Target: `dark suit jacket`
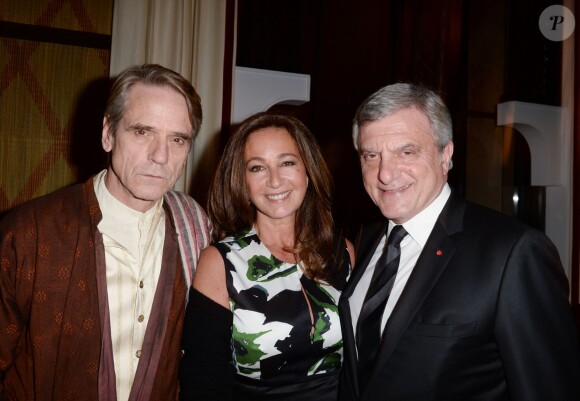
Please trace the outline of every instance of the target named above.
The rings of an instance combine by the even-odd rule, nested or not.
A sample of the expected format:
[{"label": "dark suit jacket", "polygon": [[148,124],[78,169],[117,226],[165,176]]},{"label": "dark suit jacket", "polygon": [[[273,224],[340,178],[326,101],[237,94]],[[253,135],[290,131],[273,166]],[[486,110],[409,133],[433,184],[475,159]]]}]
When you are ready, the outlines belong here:
[{"label": "dark suit jacket", "polygon": [[555,248],[544,234],[502,214],[455,198],[452,194],[438,219],[401,296],[386,326],[375,367],[366,390],[360,393],[356,371],[356,351],[349,304],[349,299],[386,228],[386,222],[367,227],[361,232],[355,271],[341,296],[340,309],[345,345],[345,360],[340,383],[340,400],[457,400],[580,401],[580,359],[568,294],[568,283]]}]

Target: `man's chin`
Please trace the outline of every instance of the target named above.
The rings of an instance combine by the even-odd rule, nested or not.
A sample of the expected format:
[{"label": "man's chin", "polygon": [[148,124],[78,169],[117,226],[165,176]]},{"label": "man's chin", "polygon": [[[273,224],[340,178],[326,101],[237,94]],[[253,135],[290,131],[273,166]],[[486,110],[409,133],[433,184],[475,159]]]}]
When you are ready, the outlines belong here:
[{"label": "man's chin", "polygon": [[404,214],[400,208],[398,207],[394,207],[390,205],[388,206],[383,205],[379,205],[379,208],[381,212],[387,219],[392,220],[396,220],[401,216]]},{"label": "man's chin", "polygon": [[155,202],[162,198],[169,189],[162,188],[160,189],[152,189],[135,192],[133,194],[136,199],[147,202]]}]

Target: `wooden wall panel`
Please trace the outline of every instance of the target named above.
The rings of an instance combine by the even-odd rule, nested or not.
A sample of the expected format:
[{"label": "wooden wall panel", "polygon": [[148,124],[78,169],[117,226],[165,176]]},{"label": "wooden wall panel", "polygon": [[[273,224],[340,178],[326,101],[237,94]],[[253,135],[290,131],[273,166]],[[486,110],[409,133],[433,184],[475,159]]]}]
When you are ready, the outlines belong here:
[{"label": "wooden wall panel", "polygon": [[32,25],[97,33],[111,35],[113,0],[9,0],[0,2],[0,20]]},{"label": "wooden wall panel", "polygon": [[104,158],[99,139],[102,112],[108,85],[112,0],[72,0],[68,1],[8,1],[0,3],[0,213],[30,199],[82,180],[102,167]]}]

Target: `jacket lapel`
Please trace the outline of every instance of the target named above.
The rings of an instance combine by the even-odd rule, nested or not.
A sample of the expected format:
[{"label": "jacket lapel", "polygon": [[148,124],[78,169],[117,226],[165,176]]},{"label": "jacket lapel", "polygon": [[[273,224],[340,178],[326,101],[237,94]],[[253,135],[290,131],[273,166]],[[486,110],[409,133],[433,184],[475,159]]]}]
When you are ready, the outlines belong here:
[{"label": "jacket lapel", "polygon": [[356,256],[355,266],[350,278],[342,293],[341,298],[350,298],[353,292],[368,266],[376,248],[385,234],[389,223],[385,221],[380,223],[374,224],[368,227],[363,230],[357,243],[357,248],[355,252]]},{"label": "jacket lapel", "polygon": [[349,299],[367,267],[382,237],[385,233],[388,226],[388,222],[382,222],[370,226],[363,231],[356,242],[356,252],[357,258],[353,272],[341,295],[339,303],[339,314],[343,333],[344,353],[343,375],[351,385],[351,391],[354,391],[357,396],[359,395],[357,372],[357,358],[354,333],[352,327],[352,320]]},{"label": "jacket lapel", "polygon": [[386,363],[417,312],[447,266],[456,250],[456,245],[451,236],[454,233],[462,230],[463,214],[465,203],[454,199],[452,195],[441,213],[401,295],[388,321],[383,334],[383,338],[372,375],[371,380],[377,375]]}]

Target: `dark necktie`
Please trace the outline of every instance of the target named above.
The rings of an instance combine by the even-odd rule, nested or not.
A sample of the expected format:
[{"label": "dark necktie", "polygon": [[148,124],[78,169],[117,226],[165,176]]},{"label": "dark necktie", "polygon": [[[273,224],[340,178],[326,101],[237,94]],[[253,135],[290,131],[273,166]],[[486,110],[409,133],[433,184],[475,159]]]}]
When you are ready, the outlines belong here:
[{"label": "dark necktie", "polygon": [[360,387],[361,391],[365,388],[372,370],[381,340],[381,322],[385,307],[396,277],[400,258],[400,243],[407,233],[402,225],[396,225],[392,230],[382,253],[377,262],[373,276],[362,307],[358,322],[356,339],[358,354],[358,370]]}]

